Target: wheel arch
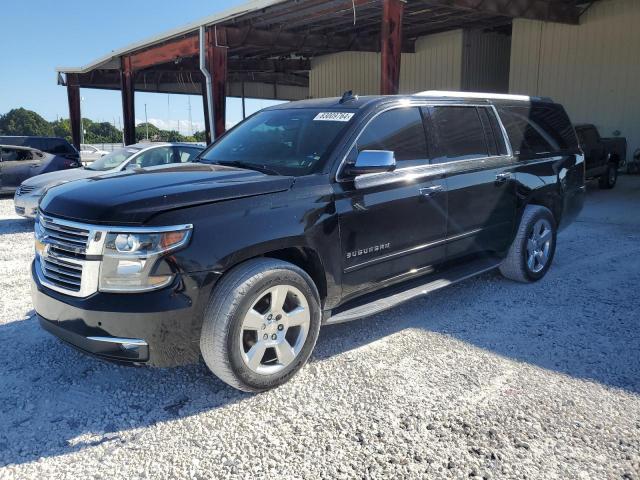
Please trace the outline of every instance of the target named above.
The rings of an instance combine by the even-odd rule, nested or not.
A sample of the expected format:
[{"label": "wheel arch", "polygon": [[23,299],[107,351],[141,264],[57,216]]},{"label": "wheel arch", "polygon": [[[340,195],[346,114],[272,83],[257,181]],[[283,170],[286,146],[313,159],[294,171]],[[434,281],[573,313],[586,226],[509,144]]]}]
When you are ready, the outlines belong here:
[{"label": "wheel arch", "polygon": [[562,218],[563,206],[562,196],[557,191],[549,189],[543,189],[532,192],[532,193],[523,204],[519,216],[519,220],[522,216],[527,205],[536,205],[545,207],[551,211],[553,215],[557,225],[559,225]]},{"label": "wheel arch", "polygon": [[329,293],[330,287],[327,278],[327,272],[319,252],[315,249],[300,242],[296,242],[292,241],[285,244],[275,245],[270,242],[247,251],[237,252],[231,257],[226,259],[224,263],[224,271],[223,275],[231,269],[242,263],[255,258],[270,258],[285,261],[297,266],[306,272],[311,278],[315,284],[323,304]]}]

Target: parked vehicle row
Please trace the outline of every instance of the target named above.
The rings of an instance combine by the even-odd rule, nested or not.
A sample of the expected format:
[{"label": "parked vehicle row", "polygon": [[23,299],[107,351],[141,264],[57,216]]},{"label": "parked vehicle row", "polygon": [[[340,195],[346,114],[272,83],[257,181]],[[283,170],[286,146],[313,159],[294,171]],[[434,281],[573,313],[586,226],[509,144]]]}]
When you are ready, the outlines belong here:
[{"label": "parked vehicle row", "polygon": [[165,366],[197,362],[201,355],[212,372],[230,385],[246,391],[262,391],[286,382],[304,365],[313,350],[321,324],[342,322],[370,315],[497,267],[505,277],[523,282],[537,281],[547,273],[553,260],[558,231],[572,222],[581,210],[585,193],[585,161],[574,129],[562,106],[544,98],[448,92],[426,92],[411,96],[352,96],[296,102],[268,108],[251,116],[204,151],[196,162],[124,171],[73,181],[48,190],[40,201],[35,227],[36,257],[32,265],[32,294],[34,307],[43,328],[84,351],[113,361]]},{"label": "parked vehicle row", "polygon": [[77,168],[79,165],[78,161],[67,157],[48,153],[32,148],[23,146],[5,145],[0,144],[0,193],[11,193],[15,192],[24,180],[31,177],[61,170],[66,171]]},{"label": "parked vehicle row", "polygon": [[627,142],[626,138],[620,137],[605,138],[601,137],[596,127],[591,124],[582,124],[574,126],[582,149],[585,154],[586,164],[586,175],[588,179],[598,179],[600,188],[609,189],[613,188],[617,182],[618,172],[619,168],[626,163]]},{"label": "parked vehicle row", "polygon": [[81,160],[83,164],[87,164],[92,162],[108,154],[110,152],[103,150],[91,145],[83,144],[80,147],[80,154]]},{"label": "parked vehicle row", "polygon": [[43,195],[53,187],[76,180],[93,178],[103,175],[116,173],[128,169],[147,168],[172,164],[191,162],[202,152],[203,148],[192,144],[170,143],[158,143],[150,144],[140,143],[116,150],[106,155],[86,166],[72,171],[57,171],[39,175],[23,182],[15,193],[14,201],[16,214],[33,219],[37,212],[38,204]]},{"label": "parked vehicle row", "polygon": [[26,136],[0,136],[0,145],[6,145],[21,146],[33,148],[53,155],[60,156],[78,162],[80,161],[80,156],[78,151],[66,140],[62,138],[56,137]]}]

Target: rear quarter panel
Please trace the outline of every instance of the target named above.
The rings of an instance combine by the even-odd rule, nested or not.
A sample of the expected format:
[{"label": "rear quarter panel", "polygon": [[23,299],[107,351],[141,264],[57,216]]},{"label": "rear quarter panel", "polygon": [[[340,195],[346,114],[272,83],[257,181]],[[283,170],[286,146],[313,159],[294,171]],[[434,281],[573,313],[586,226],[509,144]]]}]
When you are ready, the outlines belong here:
[{"label": "rear quarter panel", "polygon": [[552,210],[561,229],[565,228],[578,216],[582,208],[585,192],[585,162],[583,154],[560,154],[552,157],[537,157],[521,158],[516,168],[518,206],[516,228],[526,206],[530,204],[541,204]]}]

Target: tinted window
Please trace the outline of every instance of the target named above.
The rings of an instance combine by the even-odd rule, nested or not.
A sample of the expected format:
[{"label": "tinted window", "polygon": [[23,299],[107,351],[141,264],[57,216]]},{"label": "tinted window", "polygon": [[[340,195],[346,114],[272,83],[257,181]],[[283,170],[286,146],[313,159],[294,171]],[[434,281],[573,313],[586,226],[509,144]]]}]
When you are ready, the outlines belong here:
[{"label": "tinted window", "polygon": [[357,142],[358,151],[369,150],[380,150],[393,151],[399,166],[403,167],[427,163],[428,156],[427,151],[426,137],[419,109],[415,107],[394,109],[383,113],[373,119],[362,133]]},{"label": "tinted window", "polygon": [[101,171],[109,170],[119,166],[133,155],[138,153],[141,149],[137,148],[126,147],[114,151],[93,162],[85,168],[90,170]]},{"label": "tinted window", "polygon": [[581,144],[589,146],[592,146],[598,143],[599,139],[599,134],[595,128],[584,127],[577,130],[577,133]]},{"label": "tinted window", "polygon": [[21,161],[34,160],[34,156],[30,150],[12,149],[2,149],[2,160],[6,162],[11,161]]},{"label": "tinted window", "polygon": [[158,147],[145,151],[131,161],[141,168],[146,168],[169,164],[170,163],[175,163],[174,149],[170,147]]},{"label": "tinted window", "polygon": [[49,153],[58,154],[64,154],[73,153],[73,150],[69,144],[65,141],[61,139],[48,139],[46,143],[47,143]]},{"label": "tinted window", "polygon": [[202,154],[200,161],[205,163],[236,164],[278,174],[300,176],[319,171],[323,166],[334,144],[340,137],[356,112],[341,109],[340,111],[301,108],[297,109],[281,109],[260,111],[231,130]]},{"label": "tinted window", "polygon": [[552,104],[544,105],[520,106],[500,107],[499,111],[511,142],[514,153],[541,153],[556,152],[577,147],[577,140],[572,127],[564,110],[561,106]]},{"label": "tinted window", "polygon": [[202,150],[194,148],[184,147],[180,147],[176,149],[179,157],[177,161],[181,163],[192,162]]},{"label": "tinted window", "polygon": [[483,128],[478,111],[475,107],[455,106],[438,106],[430,108],[432,122],[438,138],[439,154],[436,161],[440,163],[449,161],[488,157],[489,153]]},{"label": "tinted window", "polygon": [[495,114],[495,111],[491,108],[483,108],[482,111],[484,111],[489,120],[490,128],[496,143],[497,151],[496,151],[498,155],[507,155],[508,153],[504,134],[502,129]]}]

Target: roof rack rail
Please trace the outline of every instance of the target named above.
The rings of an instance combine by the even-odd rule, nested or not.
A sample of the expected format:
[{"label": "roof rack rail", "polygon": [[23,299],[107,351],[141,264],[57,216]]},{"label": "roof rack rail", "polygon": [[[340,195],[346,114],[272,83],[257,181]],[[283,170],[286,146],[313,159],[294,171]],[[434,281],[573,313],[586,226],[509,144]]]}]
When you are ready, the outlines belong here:
[{"label": "roof rack rail", "polygon": [[528,101],[535,100],[552,102],[552,99],[547,97],[534,97],[523,95],[492,93],[471,92],[453,91],[448,91],[431,90],[427,91],[419,92],[414,95],[419,96],[448,97],[455,98],[465,98],[488,99]]}]

